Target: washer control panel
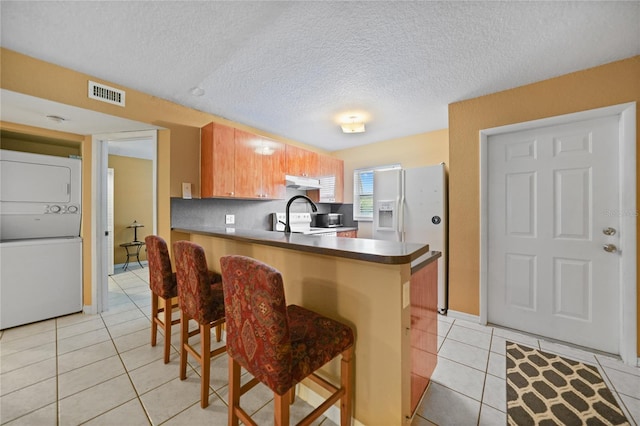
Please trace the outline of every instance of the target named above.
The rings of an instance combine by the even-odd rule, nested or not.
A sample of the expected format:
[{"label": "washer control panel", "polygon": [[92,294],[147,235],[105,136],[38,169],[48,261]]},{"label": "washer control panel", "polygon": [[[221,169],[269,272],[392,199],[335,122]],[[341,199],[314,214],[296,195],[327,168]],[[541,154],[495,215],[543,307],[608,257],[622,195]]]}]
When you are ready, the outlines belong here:
[{"label": "washer control panel", "polygon": [[46,205],[44,214],[80,214],[80,209],[78,205],[73,204],[65,205],[61,205],[54,204],[50,205]]}]

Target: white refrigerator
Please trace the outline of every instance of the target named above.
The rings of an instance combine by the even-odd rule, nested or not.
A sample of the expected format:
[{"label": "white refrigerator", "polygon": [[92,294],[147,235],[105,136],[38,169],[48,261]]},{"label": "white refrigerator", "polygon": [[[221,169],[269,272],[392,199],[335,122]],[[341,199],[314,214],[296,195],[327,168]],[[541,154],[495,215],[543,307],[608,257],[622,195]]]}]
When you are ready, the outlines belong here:
[{"label": "white refrigerator", "polygon": [[[429,244],[430,250],[442,252],[442,256],[438,260],[438,311],[444,315],[448,309],[447,264],[447,189],[445,165],[442,163],[437,165],[406,169],[394,169],[374,172],[373,201],[373,239],[422,243]],[[418,263],[421,259],[413,262]]]}]

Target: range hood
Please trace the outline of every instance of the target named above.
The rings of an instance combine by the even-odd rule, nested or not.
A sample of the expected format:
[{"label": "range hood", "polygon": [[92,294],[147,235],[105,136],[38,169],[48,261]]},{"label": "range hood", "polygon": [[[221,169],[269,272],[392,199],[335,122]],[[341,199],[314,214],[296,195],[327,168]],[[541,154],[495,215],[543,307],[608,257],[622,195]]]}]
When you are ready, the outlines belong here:
[{"label": "range hood", "polygon": [[292,188],[300,190],[308,190],[321,189],[320,180],[308,177],[296,176],[286,175],[286,187]]}]

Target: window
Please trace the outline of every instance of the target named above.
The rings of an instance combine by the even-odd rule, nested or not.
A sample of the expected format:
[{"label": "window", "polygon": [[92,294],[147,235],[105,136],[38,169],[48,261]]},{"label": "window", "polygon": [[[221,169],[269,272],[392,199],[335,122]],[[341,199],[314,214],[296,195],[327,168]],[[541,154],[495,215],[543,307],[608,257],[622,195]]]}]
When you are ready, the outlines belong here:
[{"label": "window", "polygon": [[401,165],[398,164],[392,165],[373,167],[362,169],[354,170],[354,201],[353,218],[357,221],[369,221],[373,220],[373,196],[374,192],[373,183],[374,171],[379,170],[399,169]]}]

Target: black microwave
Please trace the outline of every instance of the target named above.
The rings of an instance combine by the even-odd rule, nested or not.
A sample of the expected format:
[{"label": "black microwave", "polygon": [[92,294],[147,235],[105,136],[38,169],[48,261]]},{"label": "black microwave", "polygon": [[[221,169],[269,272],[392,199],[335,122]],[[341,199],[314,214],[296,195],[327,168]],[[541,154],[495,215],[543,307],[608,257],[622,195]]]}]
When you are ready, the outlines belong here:
[{"label": "black microwave", "polygon": [[315,226],[318,227],[326,228],[339,227],[343,226],[343,215],[338,213],[319,213],[315,215]]}]

